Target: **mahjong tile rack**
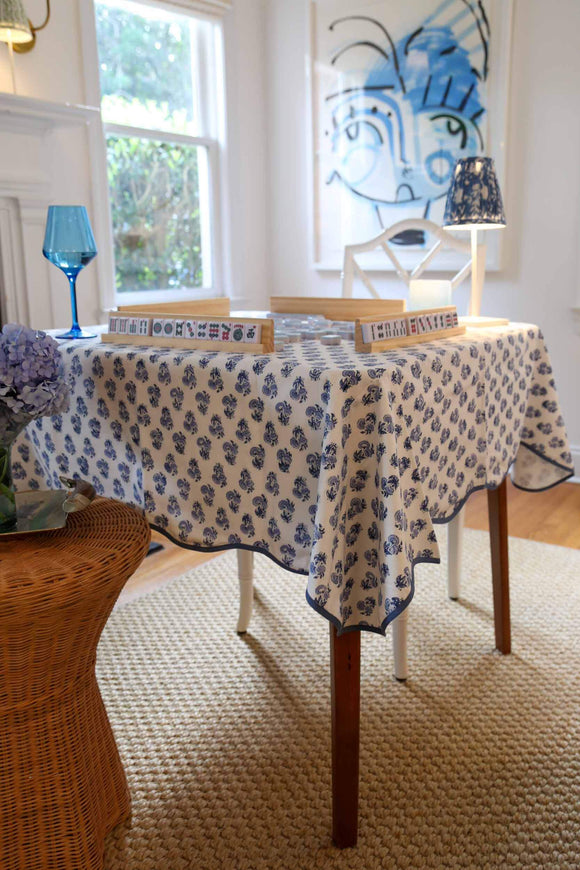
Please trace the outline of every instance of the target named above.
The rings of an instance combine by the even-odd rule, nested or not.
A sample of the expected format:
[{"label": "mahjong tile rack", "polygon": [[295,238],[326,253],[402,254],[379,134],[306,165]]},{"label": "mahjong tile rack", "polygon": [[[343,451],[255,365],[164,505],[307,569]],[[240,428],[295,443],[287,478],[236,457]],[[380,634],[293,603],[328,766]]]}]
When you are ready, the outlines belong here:
[{"label": "mahjong tile rack", "polygon": [[407,312],[379,317],[371,315],[357,319],[355,329],[355,350],[365,353],[372,353],[460,335],[466,333],[466,327],[459,324],[455,305],[446,307]]},{"label": "mahjong tile rack", "polygon": [[256,354],[274,352],[274,321],[268,318],[247,318],[224,315],[208,314],[200,312],[179,315],[176,311],[119,311],[109,312],[108,332],[100,336],[103,342],[116,344],[190,349],[213,350]]},{"label": "mahjong tile rack", "polygon": [[287,296],[270,296],[270,311],[277,314],[288,314],[321,315],[332,321],[354,321],[373,315],[376,320],[389,315],[402,314],[406,309],[406,301],[402,299],[380,299],[329,297]]}]

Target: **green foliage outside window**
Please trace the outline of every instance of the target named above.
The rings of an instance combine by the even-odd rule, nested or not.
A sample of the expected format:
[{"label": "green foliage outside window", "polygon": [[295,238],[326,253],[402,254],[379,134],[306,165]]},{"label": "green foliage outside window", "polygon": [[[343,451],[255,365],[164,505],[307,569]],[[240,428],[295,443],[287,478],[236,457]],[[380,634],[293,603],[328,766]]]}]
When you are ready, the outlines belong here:
[{"label": "green foliage outside window", "polygon": [[[143,7],[144,15],[96,2],[96,16],[100,71],[100,78],[104,120],[136,125],[131,112],[141,106],[147,110],[158,109],[152,123],[139,126],[155,126],[175,132],[196,132],[190,128],[193,121],[193,87],[191,53],[192,49],[189,22],[187,18],[173,16],[169,19],[157,19],[147,16],[147,7]],[[111,117],[107,109],[107,100],[110,96],[115,98],[115,107],[122,105],[125,110],[125,118]],[[184,113],[187,126],[184,130]]]},{"label": "green foliage outside window", "polygon": [[201,251],[197,148],[142,139],[108,135],[107,140],[108,168],[115,246],[117,291],[168,289],[203,286]]}]

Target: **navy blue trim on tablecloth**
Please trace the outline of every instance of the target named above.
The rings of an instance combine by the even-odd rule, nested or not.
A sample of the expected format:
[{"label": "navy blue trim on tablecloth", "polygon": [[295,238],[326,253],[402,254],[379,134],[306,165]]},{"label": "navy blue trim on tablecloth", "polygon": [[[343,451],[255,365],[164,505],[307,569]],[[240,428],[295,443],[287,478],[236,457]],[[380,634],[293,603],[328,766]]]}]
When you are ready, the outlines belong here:
[{"label": "navy blue trim on tablecloth", "polygon": [[575,475],[575,469],[564,465],[546,456],[532,446],[531,446],[520,441],[520,446],[524,447],[534,454],[534,455],[564,471],[568,472],[566,476],[545,487],[533,489],[520,485],[512,481],[513,485],[520,490],[530,492],[544,492],[568,480]]},{"label": "navy blue trim on tablecloth", "polygon": [[425,557],[414,560],[411,566],[411,590],[409,595],[401,607],[394,612],[388,615],[379,627],[372,626],[361,624],[343,627],[339,620],[332,614],[326,611],[312,599],[307,590],[305,594],[307,602],[314,610],[334,625],[337,629],[338,636],[354,631],[365,631],[386,636],[386,629],[391,622],[400,616],[405,609],[409,606],[414,597],[415,585],[415,579],[414,572],[415,566],[422,563],[427,564],[440,564],[440,558]]},{"label": "navy blue trim on tablecloth", "polygon": [[278,559],[270,552],[262,548],[256,546],[244,544],[226,544],[214,546],[208,546],[193,544],[187,544],[176,539],[164,529],[154,524],[150,523],[150,528],[163,535],[179,547],[197,552],[208,553],[216,553],[231,550],[245,550],[258,553],[268,557],[279,567],[287,571],[308,577],[310,571],[306,570],[292,568],[286,565]]},{"label": "navy blue trim on tablecloth", "polygon": [[[354,631],[365,631],[385,636],[388,625],[408,607],[413,599],[415,590],[415,566],[419,564],[440,564],[440,558],[418,557],[411,564],[411,592],[401,607],[386,617],[379,627],[360,624],[343,627],[338,618],[321,607],[310,595],[307,588],[305,594],[307,602],[313,610],[326,619],[337,628],[339,635]],[[268,551],[256,546],[244,544],[227,544],[210,547],[184,543],[175,539],[165,529],[150,523],[151,528],[163,535],[180,547],[198,552],[215,553],[235,549],[241,549],[255,552],[268,557],[279,567],[294,574],[308,577],[310,571],[288,567]],[[514,460],[508,465],[508,471],[499,484],[484,484],[472,488],[455,507],[453,513],[445,517],[431,518],[431,522],[435,525],[447,524],[456,517],[472,494],[479,491],[497,489],[509,475],[509,470]],[[514,484],[519,489],[530,492],[542,492],[552,488],[574,476],[575,470],[561,464],[547,457],[527,444],[520,442],[519,446],[525,447],[541,459],[567,472],[567,476],[545,487],[538,489],[530,489]]]}]

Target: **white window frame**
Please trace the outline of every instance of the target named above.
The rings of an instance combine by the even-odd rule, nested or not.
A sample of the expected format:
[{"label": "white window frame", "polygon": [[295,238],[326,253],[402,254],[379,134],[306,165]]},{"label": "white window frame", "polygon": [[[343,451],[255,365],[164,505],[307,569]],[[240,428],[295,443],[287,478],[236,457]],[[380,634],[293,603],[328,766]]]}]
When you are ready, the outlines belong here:
[{"label": "white window frame", "polygon": [[[102,316],[119,304],[134,304],[184,301],[198,298],[228,296],[229,272],[224,243],[225,163],[226,146],[224,40],[221,16],[228,7],[227,1],[213,0],[196,6],[195,1],[186,7],[175,0],[135,0],[139,5],[155,7],[199,20],[210,20],[212,24],[213,45],[205,45],[206,40],[200,40],[199,47],[201,55],[211,50],[215,75],[199,76],[198,87],[203,88],[197,95],[203,129],[212,135],[194,136],[100,121],[89,128],[89,153],[93,186],[95,234],[99,240],[98,269]],[[113,232],[108,181],[106,135],[115,134],[201,147],[206,151],[208,162],[208,189],[205,197],[209,204],[209,214],[201,214],[202,257],[208,257],[208,239],[211,256],[203,264],[204,274],[211,273],[211,285],[197,288],[167,289],[117,293],[116,287]],[[101,100],[95,7],[95,0],[80,3],[82,47],[87,102],[100,110]],[[205,183],[206,173],[199,173],[200,184]],[[216,14],[208,14],[208,10],[215,6]]]}]

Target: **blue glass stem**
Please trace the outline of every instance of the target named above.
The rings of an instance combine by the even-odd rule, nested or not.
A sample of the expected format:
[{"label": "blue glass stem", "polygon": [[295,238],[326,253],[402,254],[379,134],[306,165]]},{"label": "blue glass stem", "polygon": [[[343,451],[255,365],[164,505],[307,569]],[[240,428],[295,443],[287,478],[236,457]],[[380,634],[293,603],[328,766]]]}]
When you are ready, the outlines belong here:
[{"label": "blue glass stem", "polygon": [[72,321],[71,333],[82,332],[78,322],[78,315],[76,293],[76,283],[78,272],[73,275],[69,274],[68,276],[70,287],[70,294],[72,314]]}]

